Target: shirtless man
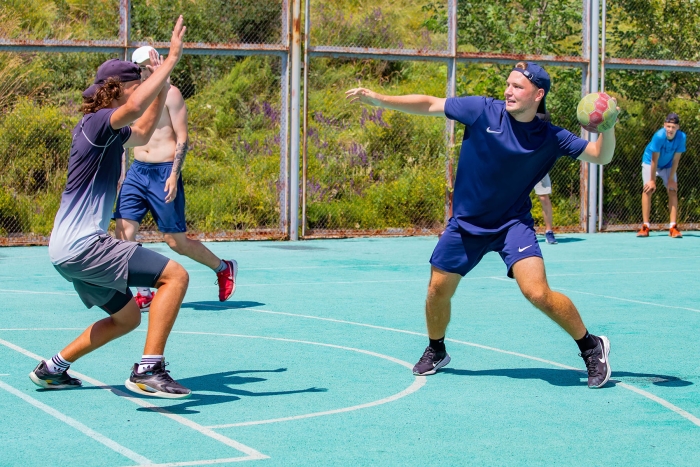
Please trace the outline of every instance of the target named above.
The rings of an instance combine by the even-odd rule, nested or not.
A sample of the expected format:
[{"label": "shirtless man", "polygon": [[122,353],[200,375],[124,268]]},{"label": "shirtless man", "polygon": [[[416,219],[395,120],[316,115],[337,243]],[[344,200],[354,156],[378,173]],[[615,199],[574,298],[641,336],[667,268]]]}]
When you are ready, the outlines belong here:
[{"label": "shirtless man", "polygon": [[[233,296],[238,265],[236,261],[220,259],[201,243],[186,236],[185,209],[185,199],[181,171],[188,148],[187,123],[187,111],[182,93],[175,87],[170,86],[163,113],[152,136],[147,144],[134,148],[134,162],[127,173],[121,188],[114,215],[117,239],[134,241],[144,216],[150,211],[159,229],[164,235],[164,240],[172,250],[211,268],[217,275],[220,302]],[[132,59],[141,69],[143,81],[150,77],[149,65],[158,65],[163,59],[155,52],[156,59],[159,63],[153,64],[149,54],[154,49],[148,45],[133,51]],[[141,311],[148,311],[153,297],[150,288],[139,287],[136,299]]]}]

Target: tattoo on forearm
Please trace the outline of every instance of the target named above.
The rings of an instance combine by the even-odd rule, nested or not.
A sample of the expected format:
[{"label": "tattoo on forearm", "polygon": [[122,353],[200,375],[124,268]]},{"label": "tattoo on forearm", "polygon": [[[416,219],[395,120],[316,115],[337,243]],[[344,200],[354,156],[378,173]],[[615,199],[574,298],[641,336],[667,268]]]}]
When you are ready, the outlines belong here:
[{"label": "tattoo on forearm", "polygon": [[175,175],[176,177],[180,176],[181,172],[188,149],[188,140],[184,143],[178,143],[176,147],[175,157],[174,158],[171,175]]}]

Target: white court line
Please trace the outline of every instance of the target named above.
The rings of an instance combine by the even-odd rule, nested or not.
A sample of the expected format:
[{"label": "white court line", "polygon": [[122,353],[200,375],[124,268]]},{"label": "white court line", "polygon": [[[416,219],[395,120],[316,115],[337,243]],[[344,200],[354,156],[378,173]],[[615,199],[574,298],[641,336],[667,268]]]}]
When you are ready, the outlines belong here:
[{"label": "white court line", "polygon": [[[244,271],[265,271],[270,270],[274,271],[283,270],[300,270],[323,269],[350,269],[357,268],[361,269],[395,267],[416,267],[420,266],[431,267],[428,261],[417,263],[371,264],[339,265],[292,266],[276,267],[256,267],[250,268],[246,267]],[[546,264],[555,263],[604,262],[635,261],[647,261],[665,259],[681,259],[700,258],[700,254],[695,256],[672,256],[648,258],[646,257],[620,258],[608,258],[565,260],[546,259]],[[196,266],[188,269],[190,271],[205,271],[209,272],[211,269]],[[692,270],[692,272],[697,272],[697,270]]]},{"label": "white court line", "polygon": [[[407,283],[422,282],[429,283],[426,277],[421,279],[406,279],[384,280],[348,281],[322,281],[300,282],[253,283],[237,283],[235,287],[285,286],[310,285],[322,285],[355,284],[384,283]],[[674,270],[642,271],[626,271],[614,272],[616,271],[584,273],[547,274],[548,277],[566,277],[600,275],[629,275],[646,274],[679,273],[697,273],[698,269],[684,270],[672,269]],[[506,277],[490,276],[474,276],[472,277],[464,277],[461,281],[468,280],[496,279],[513,282],[513,280]],[[209,289],[213,286],[197,286],[195,287],[188,287],[188,289]]]},{"label": "white court line", "polygon": [[[673,306],[656,303],[623,298],[619,297],[591,293],[556,287],[552,287],[553,290],[561,291],[569,293],[574,293],[604,298],[621,301],[652,306],[665,308],[685,310],[700,313],[700,310],[686,307]],[[490,278],[492,279],[502,281],[506,281],[512,283],[513,279],[507,279],[495,276]]]},{"label": "white court line", "polygon": [[78,421],[31,397],[25,394],[11,386],[0,381],[0,388],[18,397],[26,402],[74,428],[96,441],[104,445],[117,453],[143,465],[153,465],[152,461],[145,457],[123,446],[90,428]]},{"label": "white court line", "polygon": [[[250,309],[245,310],[251,312],[281,315],[295,317],[340,323],[400,333],[425,337],[424,333],[410,331],[343,320],[329,318],[325,318],[309,315],[303,315],[284,312],[277,312],[268,310]],[[610,381],[614,382],[621,387],[636,393],[676,413],[682,417],[688,420],[695,425],[700,427],[700,419],[686,411],[659,397],[648,392],[625,383],[611,379]],[[446,338],[446,341],[482,349],[510,355],[543,363],[580,373],[586,373],[582,370],[556,362],[524,354],[454,339]],[[204,305],[217,308],[220,306],[212,305]],[[500,280],[512,281],[513,280],[497,278]]]},{"label": "white court line", "polygon": [[[138,398],[132,397],[130,395],[86,375],[73,371],[72,372],[77,377],[95,386],[108,391],[127,400],[135,404],[158,413],[219,442],[246,454],[248,456],[240,460],[256,460],[267,459],[269,457],[245,445],[213,431],[186,418],[172,413],[165,409]],[[44,360],[44,358],[23,348],[4,340],[0,339],[0,344],[38,361]]]},{"label": "white court line", "polygon": [[367,403],[349,407],[321,412],[281,418],[264,420],[237,423],[209,426],[209,428],[224,428],[246,426],[265,424],[289,421],[341,413],[368,408],[392,402],[415,392],[425,384],[425,376],[416,376],[416,378],[410,386],[402,391],[387,398]]},{"label": "white court line", "polygon": [[46,292],[27,290],[4,289],[0,289],[0,293],[17,294],[23,294],[46,295],[52,295],[73,296],[77,296],[77,293],[63,292]]},{"label": "white court line", "polygon": [[[402,391],[391,396],[383,399],[359,405],[326,411],[281,418],[209,426],[206,428],[215,429],[264,424],[295,420],[348,412],[380,405],[397,400],[415,392],[425,385],[426,381],[426,376],[416,376],[413,383],[407,388]],[[256,336],[222,333],[199,332],[189,331],[172,331],[173,334],[201,335],[246,338],[254,338],[275,341],[307,344],[344,350],[352,351],[387,360],[410,369],[414,368],[412,364],[390,356],[362,349],[331,344],[284,338],[278,338],[263,336]]]},{"label": "white court line", "polygon": [[700,313],[699,309],[666,305],[650,302],[628,299],[624,298],[591,293],[572,290],[568,289],[557,288],[554,290],[558,290],[570,293],[575,293],[580,294],[600,297],[615,300],[633,303],[653,306],[665,308],[678,309],[696,312]]},{"label": "white court line", "polygon": [[[393,395],[386,398],[354,406],[326,411],[281,418],[245,422],[230,424],[216,425],[204,427],[208,429],[214,429],[264,424],[296,420],[341,413],[373,407],[398,400],[419,390],[426,382],[426,376],[415,376],[413,383],[407,388]],[[247,338],[306,344],[351,351],[383,359],[412,370],[413,365],[402,360],[386,355],[362,349],[318,342],[263,336],[255,336],[225,333],[198,332],[192,331],[172,331],[172,334],[199,335]],[[6,345],[23,353],[24,349],[0,339],[0,344]],[[158,412],[162,411],[169,413],[164,409],[158,408]],[[75,375],[83,376],[74,371]],[[34,355],[30,351],[28,356]],[[4,332],[9,329],[0,329]],[[105,386],[101,382],[99,386]]]},{"label": "white court line", "polygon": [[129,466],[124,467],[145,467],[145,465],[148,465],[148,467],[176,467],[189,466],[208,465],[212,465],[245,461],[254,460],[248,457],[239,457],[235,458],[228,458],[205,460],[190,461],[174,462],[159,464],[145,464],[141,465]]},{"label": "white court line", "polygon": [[[332,322],[400,333],[418,336],[425,337],[424,333],[349,321],[315,316],[256,309],[245,309],[250,312],[278,315]],[[671,403],[648,392],[625,383],[620,382],[616,380],[611,380],[621,387],[636,393],[676,413],[696,425],[700,427],[700,419]],[[454,339],[446,338],[447,341],[482,349],[515,356],[552,365],[558,367],[581,373],[585,372],[574,367],[528,355]],[[227,308],[224,306],[210,305],[208,304],[201,306],[216,308]],[[512,280],[498,277],[491,277],[494,279],[512,282]],[[111,388],[112,392],[124,394],[115,389]],[[0,344],[5,342],[0,339]],[[0,329],[1,332],[6,329]]]}]

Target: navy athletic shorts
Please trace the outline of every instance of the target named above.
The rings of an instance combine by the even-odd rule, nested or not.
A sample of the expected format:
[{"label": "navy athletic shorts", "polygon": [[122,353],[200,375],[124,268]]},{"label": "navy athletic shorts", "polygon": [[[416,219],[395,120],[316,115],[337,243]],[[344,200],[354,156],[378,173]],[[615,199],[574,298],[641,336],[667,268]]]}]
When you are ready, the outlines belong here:
[{"label": "navy athletic shorts", "polygon": [[476,235],[470,234],[460,228],[456,220],[452,217],[439,240],[430,259],[430,263],[437,268],[444,271],[464,276],[478,264],[486,253],[493,251],[499,253],[507,268],[507,276],[512,278],[512,266],[518,261],[528,257],[543,257],[537,241],[534,226],[521,222],[517,222],[500,232],[489,235]]},{"label": "navy athletic shorts", "polygon": [[160,163],[145,163],[138,161],[134,161],[127,173],[120,192],[113,218],[118,219],[127,219],[141,223],[146,214],[150,211],[160,231],[164,233],[178,233],[186,231],[185,216],[185,198],[184,189],[181,177],[177,181],[177,197],[170,203],[165,204],[165,184],[172,171],[172,162]]}]

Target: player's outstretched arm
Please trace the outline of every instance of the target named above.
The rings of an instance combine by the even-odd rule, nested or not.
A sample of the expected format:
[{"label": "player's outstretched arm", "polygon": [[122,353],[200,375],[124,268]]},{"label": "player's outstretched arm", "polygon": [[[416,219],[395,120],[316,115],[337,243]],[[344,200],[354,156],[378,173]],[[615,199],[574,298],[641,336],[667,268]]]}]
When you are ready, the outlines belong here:
[{"label": "player's outstretched arm", "polygon": [[183,48],[183,38],[186,28],[183,24],[183,19],[180,15],[172,33],[170,50],[166,59],[162,63],[154,52],[150,56],[152,64],[156,64],[153,68],[153,73],[149,78],[139,85],[124,105],[120,107],[112,114],[110,122],[113,129],[119,129],[130,124],[141,117],[139,125],[132,128],[132,134],[126,146],[132,147],[142,145],[148,142],[158,120],[152,121],[155,116],[147,112],[156,99],[161,107],[157,113],[159,117],[165,102],[165,96],[161,96],[161,91],[169,86],[167,82],[170,74],[182,56]]},{"label": "player's outstretched arm", "polygon": [[366,88],[356,88],[346,91],[346,98],[353,102],[359,102],[383,108],[400,111],[405,113],[428,116],[445,116],[444,108],[446,99],[425,95],[416,95],[388,96],[376,93]]}]

